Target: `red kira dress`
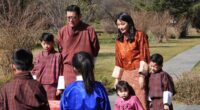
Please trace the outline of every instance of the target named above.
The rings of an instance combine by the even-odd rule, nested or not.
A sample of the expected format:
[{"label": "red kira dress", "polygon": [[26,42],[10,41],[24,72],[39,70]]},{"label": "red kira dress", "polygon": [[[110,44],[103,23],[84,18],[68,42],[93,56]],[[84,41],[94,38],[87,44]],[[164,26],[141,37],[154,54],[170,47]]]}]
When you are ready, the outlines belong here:
[{"label": "red kira dress", "polygon": [[147,95],[146,88],[140,88],[138,78],[139,80],[139,72],[142,73],[144,74],[142,75],[147,75],[147,67],[148,69],[147,63],[149,62],[150,56],[149,48],[148,39],[147,35],[142,32],[138,31],[137,30],[134,39],[134,40],[132,43],[128,42],[126,37],[125,36],[123,42],[117,40],[116,43],[116,61],[115,68],[114,68],[112,76],[115,78],[119,78],[119,79],[127,81],[133,88],[137,96],[145,109],[146,109]]}]

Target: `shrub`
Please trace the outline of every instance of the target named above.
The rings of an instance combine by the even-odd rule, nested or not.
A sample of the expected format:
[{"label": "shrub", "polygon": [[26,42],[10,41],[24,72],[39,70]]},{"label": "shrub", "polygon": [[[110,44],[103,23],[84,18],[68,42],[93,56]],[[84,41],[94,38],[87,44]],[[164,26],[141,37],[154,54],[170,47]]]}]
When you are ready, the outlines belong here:
[{"label": "shrub", "polygon": [[117,33],[117,28],[113,21],[110,19],[102,19],[100,23],[102,28],[103,28],[103,31],[107,33],[111,33],[109,34],[113,33]]},{"label": "shrub", "polygon": [[25,30],[14,28],[5,28],[7,29],[2,29],[1,33],[4,34],[0,36],[1,40],[0,41],[1,57],[0,62],[0,66],[4,74],[11,73],[11,69],[9,65],[11,64],[11,57],[15,49],[22,48],[29,49],[27,50],[32,50],[35,45],[36,41],[36,38],[34,34],[37,34],[37,32],[34,32],[30,30]]},{"label": "shrub", "polygon": [[182,75],[182,76],[178,78],[177,82],[175,83],[176,87],[176,91],[177,93],[174,98],[175,100],[186,103],[187,104],[200,104],[200,85],[199,87],[200,81],[200,74],[198,74],[194,72],[189,72]]},{"label": "shrub", "polygon": [[154,36],[155,41],[160,43],[161,42],[168,40],[168,36],[166,36],[167,27],[169,26],[169,22],[171,18],[171,16],[168,11],[162,12],[141,11],[137,12],[133,12],[132,15],[133,15],[133,19],[135,22],[136,28],[145,32],[150,31],[151,31],[151,32]]},{"label": "shrub", "polygon": [[10,74],[9,74],[5,76],[1,76],[0,79],[0,89],[1,87],[4,83],[9,82],[12,78],[13,76]]},{"label": "shrub", "polygon": [[187,21],[185,17],[180,17],[177,19],[173,18],[170,20],[170,24],[167,29],[167,36],[169,36],[171,38],[177,38],[175,39],[181,38],[181,34],[184,29],[184,28],[187,24]]},{"label": "shrub", "polygon": [[11,73],[11,68],[9,68],[11,63],[11,57],[15,49],[20,48],[25,48],[30,50],[34,47],[37,37],[38,33],[42,33],[40,31],[45,28],[48,23],[48,20],[44,13],[44,9],[42,5],[37,1],[26,0],[4,0],[0,6],[0,47],[1,55],[0,64],[0,68],[5,75],[9,73]]}]

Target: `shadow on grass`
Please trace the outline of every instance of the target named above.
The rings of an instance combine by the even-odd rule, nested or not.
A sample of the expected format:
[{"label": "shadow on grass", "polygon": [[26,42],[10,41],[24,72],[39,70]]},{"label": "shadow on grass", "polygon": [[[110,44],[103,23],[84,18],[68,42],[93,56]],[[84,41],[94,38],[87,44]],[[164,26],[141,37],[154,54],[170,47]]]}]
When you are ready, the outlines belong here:
[{"label": "shadow on grass", "polygon": [[101,57],[103,58],[112,57],[116,56],[115,55],[115,53],[111,52],[107,52],[105,53],[99,53],[98,57],[102,58]]},{"label": "shadow on grass", "polygon": [[156,45],[158,46],[150,46],[150,48],[159,48],[157,47],[167,48],[176,47],[174,46],[170,45],[172,46],[168,46],[164,45],[166,46]]},{"label": "shadow on grass", "polygon": [[198,36],[188,36],[184,38],[178,38],[181,39],[200,39],[200,35],[196,35]]}]

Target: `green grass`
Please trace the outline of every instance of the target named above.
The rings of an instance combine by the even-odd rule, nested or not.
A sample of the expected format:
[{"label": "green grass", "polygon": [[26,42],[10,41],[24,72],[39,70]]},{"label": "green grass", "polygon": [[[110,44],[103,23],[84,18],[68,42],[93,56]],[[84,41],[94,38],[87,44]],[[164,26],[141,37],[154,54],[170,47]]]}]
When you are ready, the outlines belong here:
[{"label": "green grass", "polygon": [[[100,47],[100,51],[96,61],[95,68],[95,74],[96,80],[100,81],[104,83],[107,90],[112,91],[113,86],[113,82],[114,80],[111,76],[115,63],[115,35],[113,34],[102,34],[99,36]],[[200,37],[192,37],[192,36],[187,39],[172,39],[165,43],[155,43],[151,42],[150,45],[150,50],[151,54],[155,53],[159,53],[163,55],[165,61],[169,60],[171,58],[179,53],[180,53],[192,47],[197,44],[200,44]],[[37,47],[37,48],[33,50],[33,52],[34,56],[40,52],[41,51],[41,47]]]},{"label": "green grass", "polygon": [[[114,80],[111,76],[115,63],[115,35],[113,34],[106,34],[104,33],[99,36],[100,46],[100,51],[96,61],[95,68],[95,74],[96,80],[101,81],[105,84],[105,86],[109,91],[112,90],[113,86],[113,82]],[[192,47],[197,44],[200,44],[200,37],[192,37],[192,36],[186,39],[172,39],[165,43],[155,43],[151,42],[150,45],[150,50],[151,54],[155,53],[159,53],[163,55],[165,61],[166,61],[178,54]],[[41,51],[41,47],[36,46],[38,47],[33,50],[34,57],[35,56]],[[199,66],[197,65],[196,67],[199,67],[199,71],[200,69],[200,63]]]},{"label": "green grass", "polygon": [[[103,82],[108,90],[112,90],[113,84],[114,79],[111,77],[112,71],[114,67],[115,61],[115,48],[114,43],[115,41],[113,36],[115,35],[101,34],[103,35],[99,36],[100,44],[101,47],[98,58],[97,58],[95,71],[96,79]],[[159,53],[163,55],[165,61],[166,61],[178,54],[192,47],[197,44],[200,44],[200,37],[192,37],[192,36],[187,39],[172,39],[165,43],[150,43],[150,50],[151,54],[155,53]]]},{"label": "green grass", "polygon": [[150,46],[150,50],[151,54],[154,53],[160,53],[164,56],[164,60],[166,61],[168,60],[179,53],[180,53],[198,44],[200,44],[200,36],[198,37],[191,37],[193,36],[189,37],[188,39],[172,39],[168,41],[170,42],[155,44],[151,43]]},{"label": "green grass", "polygon": [[194,67],[192,71],[195,72],[200,72],[200,60]]}]

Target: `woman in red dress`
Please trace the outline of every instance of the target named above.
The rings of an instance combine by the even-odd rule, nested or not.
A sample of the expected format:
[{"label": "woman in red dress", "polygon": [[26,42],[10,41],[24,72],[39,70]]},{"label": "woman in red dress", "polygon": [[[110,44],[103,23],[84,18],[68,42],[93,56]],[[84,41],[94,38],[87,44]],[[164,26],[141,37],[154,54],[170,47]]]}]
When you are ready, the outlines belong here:
[{"label": "woman in red dress", "polygon": [[115,86],[119,80],[124,80],[128,82],[133,88],[135,91],[137,97],[138,97],[142,104],[145,109],[147,109],[147,95],[146,97],[147,91],[146,89],[147,83],[146,79],[148,75],[147,69],[148,71],[148,64],[150,57],[149,47],[148,40],[148,36],[144,33],[135,29],[134,23],[131,17],[131,16],[126,13],[122,12],[117,17],[116,23],[118,30],[118,36],[116,40],[116,46],[115,44],[116,52],[116,56],[115,60],[116,60],[114,69],[112,75],[115,79]]}]

